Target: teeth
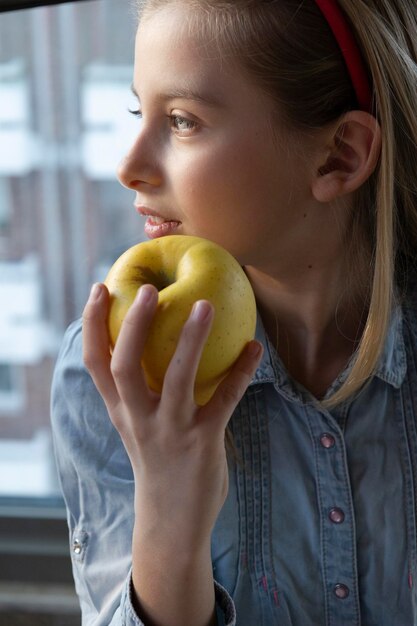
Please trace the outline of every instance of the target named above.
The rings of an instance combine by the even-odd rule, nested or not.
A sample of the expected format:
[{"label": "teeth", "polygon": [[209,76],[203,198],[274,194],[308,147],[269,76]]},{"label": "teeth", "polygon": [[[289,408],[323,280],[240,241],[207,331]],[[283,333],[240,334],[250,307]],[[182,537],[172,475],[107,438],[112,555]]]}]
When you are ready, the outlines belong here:
[{"label": "teeth", "polygon": [[162,217],[156,216],[152,216],[151,219],[152,222],[156,224],[161,224],[165,223],[166,219]]}]

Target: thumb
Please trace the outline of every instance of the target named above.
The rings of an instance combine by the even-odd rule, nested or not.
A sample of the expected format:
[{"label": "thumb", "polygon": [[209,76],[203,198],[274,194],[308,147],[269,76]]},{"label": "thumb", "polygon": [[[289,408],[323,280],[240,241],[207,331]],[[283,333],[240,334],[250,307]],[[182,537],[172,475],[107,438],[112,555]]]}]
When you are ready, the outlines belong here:
[{"label": "thumb", "polygon": [[206,406],[210,413],[229,420],[234,410],[244,394],[253,377],[260,362],[263,352],[263,347],[261,343],[255,340],[248,343],[226,377],[220,384],[212,398]]}]

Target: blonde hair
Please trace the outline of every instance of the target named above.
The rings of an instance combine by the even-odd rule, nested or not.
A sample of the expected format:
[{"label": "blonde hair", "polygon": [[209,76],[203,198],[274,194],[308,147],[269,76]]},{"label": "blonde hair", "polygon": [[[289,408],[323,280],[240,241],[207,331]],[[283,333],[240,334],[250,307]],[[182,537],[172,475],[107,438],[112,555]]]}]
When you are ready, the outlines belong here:
[{"label": "blonde hair", "polygon": [[[332,407],[358,392],[374,373],[384,345],[397,287],[405,294],[408,273],[415,264],[417,247],[417,60],[417,5],[415,0],[339,0],[339,4],[350,22],[363,56],[373,90],[373,112],[382,129],[382,153],[376,171],[358,192],[352,218],[350,252],[362,250],[370,260],[368,283],[367,319],[349,375],[342,386],[325,404]],[[319,128],[337,119],[349,110],[358,108],[353,88],[340,51],[327,23],[313,0],[169,0],[170,6],[176,1],[189,8],[190,26],[199,28],[203,36],[217,43],[222,54],[229,55],[240,64],[257,84],[277,102],[277,109],[290,127],[301,132]],[[140,9],[144,16],[166,5],[168,0],[139,0]]]}]

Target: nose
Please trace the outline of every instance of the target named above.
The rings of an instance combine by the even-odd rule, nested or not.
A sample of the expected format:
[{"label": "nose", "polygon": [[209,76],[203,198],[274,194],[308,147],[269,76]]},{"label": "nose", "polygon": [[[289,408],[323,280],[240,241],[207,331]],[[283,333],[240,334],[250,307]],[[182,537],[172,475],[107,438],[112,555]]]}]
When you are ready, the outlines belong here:
[{"label": "nose", "polygon": [[135,190],[145,186],[157,187],[162,183],[161,169],[158,163],[156,142],[143,130],[141,130],[137,138],[129,151],[119,164],[117,171],[117,176],[120,183],[125,187]]}]

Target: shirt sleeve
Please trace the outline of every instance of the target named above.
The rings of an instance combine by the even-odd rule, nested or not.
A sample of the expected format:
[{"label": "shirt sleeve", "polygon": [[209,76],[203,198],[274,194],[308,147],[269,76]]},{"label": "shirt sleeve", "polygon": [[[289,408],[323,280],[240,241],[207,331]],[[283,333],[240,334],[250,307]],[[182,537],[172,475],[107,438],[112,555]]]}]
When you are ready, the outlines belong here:
[{"label": "shirt sleeve", "polygon": [[[234,604],[232,599],[224,588],[220,584],[214,581],[215,590],[217,626],[236,626],[236,616]],[[133,603],[132,599],[133,589],[130,577],[124,590],[125,600],[122,605],[125,607],[124,622],[121,622],[129,626],[146,626],[137,616],[133,607]]]},{"label": "shirt sleeve", "polygon": [[[82,362],[82,343],[81,320],[70,325],[65,335],[54,371],[51,393],[51,420],[57,469],[67,512],[71,556],[74,581],[82,612],[82,626],[145,626],[134,610],[132,599],[131,566],[131,544],[134,520],[134,481],[130,462],[120,438],[109,418],[103,401]],[[232,599],[222,586],[215,582],[216,604],[218,626],[235,626],[235,611]]]},{"label": "shirt sleeve", "polygon": [[236,612],[234,603],[231,597],[224,587],[221,586],[218,582],[214,581],[215,589],[216,604],[217,626],[236,626]]}]

